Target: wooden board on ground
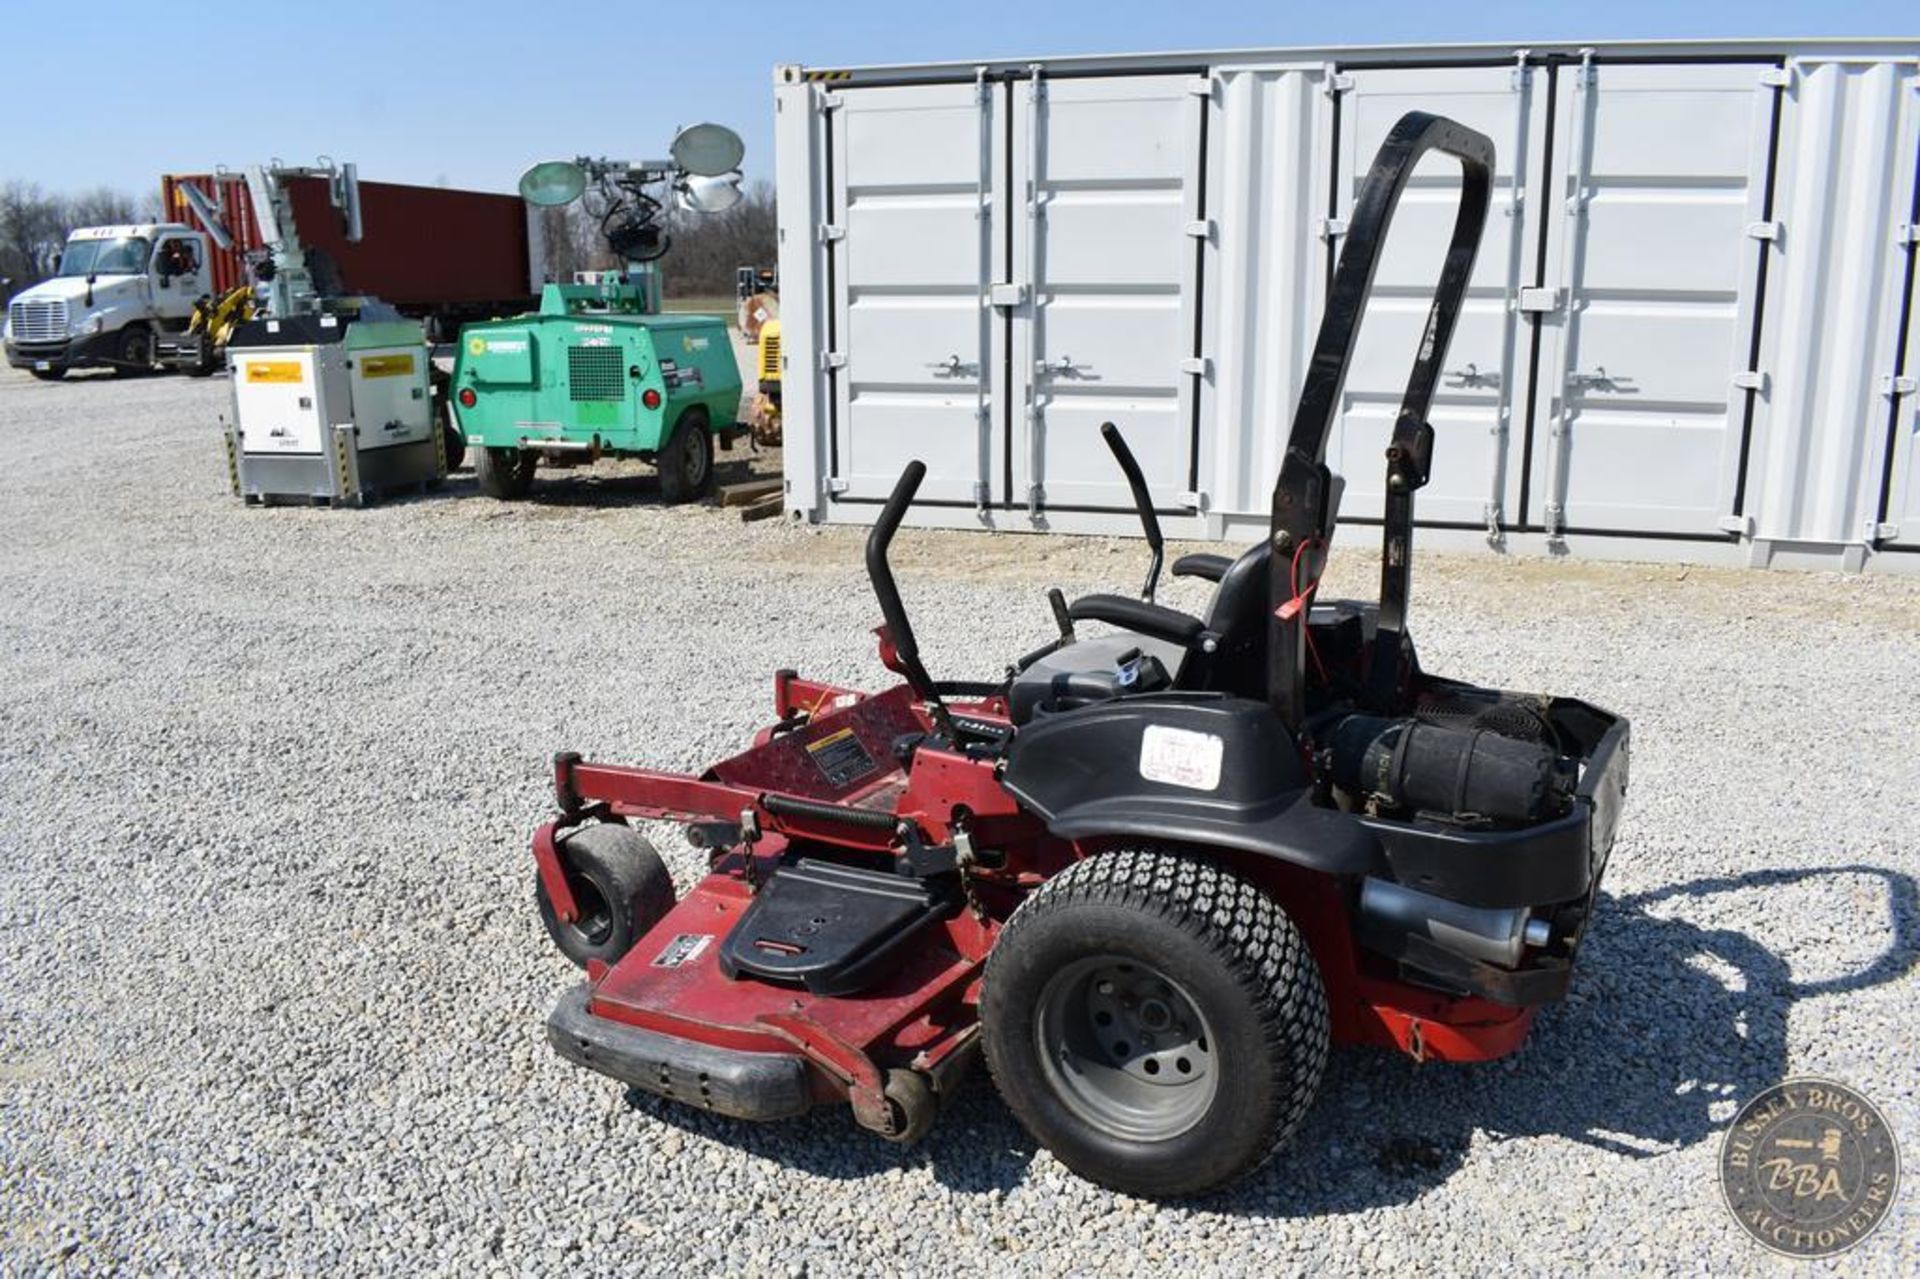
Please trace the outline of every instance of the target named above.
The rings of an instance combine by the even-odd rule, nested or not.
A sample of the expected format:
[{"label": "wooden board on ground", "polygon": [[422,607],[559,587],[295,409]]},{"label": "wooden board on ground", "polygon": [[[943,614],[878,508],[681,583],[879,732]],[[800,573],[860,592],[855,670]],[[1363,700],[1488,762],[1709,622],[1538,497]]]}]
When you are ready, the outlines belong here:
[{"label": "wooden board on ground", "polygon": [[784,482],[778,478],[767,479],[748,481],[719,487],[716,491],[716,502],[723,507],[743,506],[758,503],[770,495],[780,495]]}]

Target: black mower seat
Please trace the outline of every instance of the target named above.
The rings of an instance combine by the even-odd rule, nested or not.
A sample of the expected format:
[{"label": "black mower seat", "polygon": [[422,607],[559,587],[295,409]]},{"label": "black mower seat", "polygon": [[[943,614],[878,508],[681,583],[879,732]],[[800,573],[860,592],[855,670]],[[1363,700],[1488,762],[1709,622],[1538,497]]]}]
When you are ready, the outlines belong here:
[{"label": "black mower seat", "polygon": [[[1120,696],[1168,688],[1223,691],[1258,697],[1263,692],[1270,543],[1264,540],[1231,560],[1224,556],[1185,556],[1181,560],[1205,560],[1196,576],[1207,576],[1216,560],[1225,563],[1204,621],[1178,610],[1130,597],[1107,594],[1085,596],[1069,605],[1068,614],[1076,622],[1097,621],[1119,628],[1119,634],[1083,639],[1047,655],[1014,677],[1009,692],[1011,718],[1017,724],[1026,722],[1039,709],[1062,710]],[[1121,669],[1128,657],[1150,658],[1165,670],[1167,680]]]}]

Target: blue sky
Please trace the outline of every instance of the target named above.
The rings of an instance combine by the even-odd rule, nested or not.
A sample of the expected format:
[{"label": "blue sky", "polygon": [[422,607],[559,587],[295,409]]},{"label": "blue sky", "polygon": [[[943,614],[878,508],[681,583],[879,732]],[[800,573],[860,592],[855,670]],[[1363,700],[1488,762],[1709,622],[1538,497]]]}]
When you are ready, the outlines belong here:
[{"label": "blue sky", "polygon": [[[1920,10],[1911,2],[1780,3],[1776,0],[1579,3],[1238,2],[942,0],[938,3],[727,0],[700,4],[564,0],[408,5],[341,0],[188,6],[94,0],[82,5],[0,0],[0,81],[9,110],[0,121],[0,180],[23,177],[60,191],[105,184],[139,192],[156,186],[159,173],[282,160],[302,164],[320,153],[358,162],[365,178],[507,190],[530,160],[555,155],[660,153],[676,124],[709,118],[733,125],[747,138],[749,176],[771,176],[771,66],[784,61],[818,66],[1054,54],[1315,44],[1805,35],[1920,35]],[[17,113],[19,103],[42,104],[31,117]]]}]

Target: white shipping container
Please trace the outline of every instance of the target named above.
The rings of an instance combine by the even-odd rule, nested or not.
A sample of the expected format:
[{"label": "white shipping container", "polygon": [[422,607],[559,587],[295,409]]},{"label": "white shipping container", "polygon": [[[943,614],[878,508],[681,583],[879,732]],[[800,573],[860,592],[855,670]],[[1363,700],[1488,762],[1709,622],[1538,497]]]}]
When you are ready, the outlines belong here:
[{"label": "white shipping container", "polygon": [[[1497,143],[1496,200],[1433,416],[1434,473],[1417,506],[1425,544],[1597,557],[1920,570],[1919,354],[1912,316],[1920,185],[1920,41],[1785,41],[1247,51],[821,70],[785,65],[775,75],[788,508],[811,521],[869,522],[908,459],[929,465],[913,522],[996,529],[1137,533],[1125,485],[1096,432],[1111,418],[1133,444],[1169,536],[1249,541],[1265,531],[1270,490],[1350,207],[1383,134],[1408,109],[1451,115]],[[1456,176],[1435,156],[1415,176],[1382,262],[1326,460],[1347,479],[1344,520],[1379,521],[1386,439],[1451,223]]]}]

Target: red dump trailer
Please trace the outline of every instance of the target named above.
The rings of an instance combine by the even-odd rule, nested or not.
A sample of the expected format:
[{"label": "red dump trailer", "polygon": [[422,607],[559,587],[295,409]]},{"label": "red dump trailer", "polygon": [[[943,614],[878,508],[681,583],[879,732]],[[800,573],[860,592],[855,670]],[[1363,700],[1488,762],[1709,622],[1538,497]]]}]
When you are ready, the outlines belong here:
[{"label": "red dump trailer", "polygon": [[[351,244],[323,176],[290,175],[283,177],[300,241],[330,258],[345,293],[376,296],[411,317],[434,320],[440,336],[450,339],[464,323],[533,309],[548,269],[529,210],[519,196],[368,181],[359,182],[362,239]],[[211,249],[214,288],[221,292],[246,279],[245,255],[264,246],[243,174],[166,175],[162,180],[162,206],[169,220],[202,227],[183,189],[190,184],[217,210],[234,240],[231,250]]]}]

